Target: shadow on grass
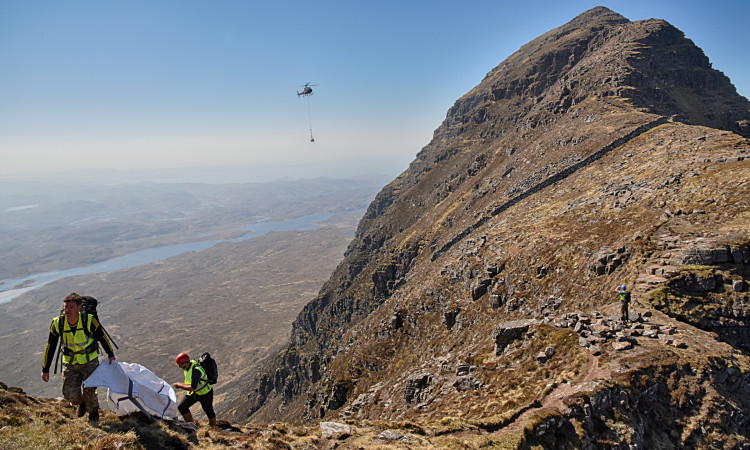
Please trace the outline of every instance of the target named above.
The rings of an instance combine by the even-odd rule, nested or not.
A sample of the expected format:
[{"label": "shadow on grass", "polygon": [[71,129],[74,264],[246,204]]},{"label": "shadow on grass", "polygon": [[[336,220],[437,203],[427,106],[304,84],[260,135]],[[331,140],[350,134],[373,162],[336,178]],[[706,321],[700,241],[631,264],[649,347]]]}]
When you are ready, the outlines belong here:
[{"label": "shadow on grass", "polygon": [[137,437],[140,444],[147,450],[170,449],[189,449],[191,445],[196,446],[199,444],[195,431],[184,428],[175,422],[159,420],[150,421],[144,414],[137,412],[119,418],[119,421],[114,421],[103,424],[99,427],[104,431],[114,433],[126,433],[132,430]]}]

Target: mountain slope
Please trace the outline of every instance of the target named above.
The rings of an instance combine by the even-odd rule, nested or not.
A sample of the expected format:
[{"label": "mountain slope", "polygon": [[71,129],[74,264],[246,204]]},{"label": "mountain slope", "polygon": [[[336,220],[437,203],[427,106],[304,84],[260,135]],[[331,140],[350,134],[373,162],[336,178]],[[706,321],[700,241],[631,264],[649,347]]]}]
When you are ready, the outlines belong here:
[{"label": "mountain slope", "polygon": [[[750,391],[748,385],[750,244],[750,159],[750,104],[681,32],[662,20],[632,21],[599,6],[528,43],[486,75],[482,82],[456,102],[432,139],[406,171],[380,192],[362,220],[343,261],[294,323],[290,342],[248,386],[249,396],[233,404],[234,416],[255,421],[346,418],[409,421],[439,434],[454,426],[490,437],[527,429],[527,443],[554,440],[563,446],[640,444],[702,445],[728,438],[748,446]],[[630,285],[638,301],[632,325],[619,322],[615,285]]]}]

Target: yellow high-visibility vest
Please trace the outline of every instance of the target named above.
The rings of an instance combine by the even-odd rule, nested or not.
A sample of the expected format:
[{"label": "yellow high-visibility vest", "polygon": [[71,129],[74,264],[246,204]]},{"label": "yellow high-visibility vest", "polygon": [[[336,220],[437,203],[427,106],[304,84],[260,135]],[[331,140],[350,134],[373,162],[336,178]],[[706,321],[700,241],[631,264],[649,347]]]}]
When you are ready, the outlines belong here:
[{"label": "yellow high-visibility vest", "polygon": [[204,369],[194,360],[190,360],[191,365],[188,369],[184,371],[185,381],[184,383],[189,386],[193,385],[192,384],[192,378],[193,368],[197,368],[200,373],[200,379],[199,384],[195,390],[196,391],[188,391],[186,395],[191,395],[194,393],[198,395],[202,395],[206,394],[211,391],[212,387],[208,382],[208,378],[206,374]]},{"label": "yellow high-visibility vest", "polygon": [[[63,362],[70,364],[85,364],[90,361],[95,359],[99,356],[98,349],[95,339],[91,330],[93,315],[89,314],[86,323],[88,334],[84,329],[80,311],[78,321],[73,329],[63,315],[54,319],[53,325],[62,339],[62,344]],[[59,325],[61,317],[64,324],[62,331]]]}]

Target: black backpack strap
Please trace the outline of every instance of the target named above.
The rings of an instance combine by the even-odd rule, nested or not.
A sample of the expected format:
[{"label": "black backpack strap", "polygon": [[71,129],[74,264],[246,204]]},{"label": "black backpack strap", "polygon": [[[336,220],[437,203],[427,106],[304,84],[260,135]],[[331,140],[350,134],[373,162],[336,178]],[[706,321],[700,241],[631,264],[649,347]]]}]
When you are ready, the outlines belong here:
[{"label": "black backpack strap", "polygon": [[[61,330],[62,325],[61,324],[65,317],[61,310],[61,314],[59,317],[57,322],[58,342],[58,346],[57,353],[54,366],[54,374],[57,374],[58,362],[60,358],[60,354],[63,350],[63,336]],[[60,362],[60,367],[62,372],[62,362]]]},{"label": "black backpack strap", "polygon": [[90,328],[90,323],[88,319],[89,314],[86,308],[84,308],[81,312],[81,318],[83,327],[83,331],[86,336],[89,337],[93,334],[92,333],[89,328]]}]

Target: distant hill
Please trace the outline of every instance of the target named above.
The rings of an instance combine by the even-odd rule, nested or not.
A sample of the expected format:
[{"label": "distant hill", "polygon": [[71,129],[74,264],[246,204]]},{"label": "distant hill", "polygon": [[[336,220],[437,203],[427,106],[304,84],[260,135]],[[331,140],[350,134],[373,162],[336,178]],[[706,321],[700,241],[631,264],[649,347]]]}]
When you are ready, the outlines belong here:
[{"label": "distant hill", "polygon": [[[296,318],[288,344],[263,365],[267,368],[244,386],[244,395],[230,400],[233,420],[250,422],[341,420],[408,423],[434,437],[460,429],[464,435],[446,437],[445,447],[479,448],[508,442],[564,448],[609,447],[747,447],[750,424],[750,326],[750,229],[750,104],[679,29],[658,18],[633,22],[604,7],[596,7],[521,47],[453,105],[444,121],[407,170],[385,187],[370,205],[345,256],[317,296]],[[636,301],[630,323],[620,321],[617,285],[629,286]]]},{"label": "distant hill", "polygon": [[65,182],[0,182],[0,279],[19,278],[42,272],[63,270],[83,266],[149,248],[200,241],[235,238],[244,234],[243,228],[260,219],[281,220],[317,213],[362,209],[387,181],[372,177],[356,180],[323,178],[256,183],[158,183],[148,182],[109,184],[81,182],[77,177]]}]

